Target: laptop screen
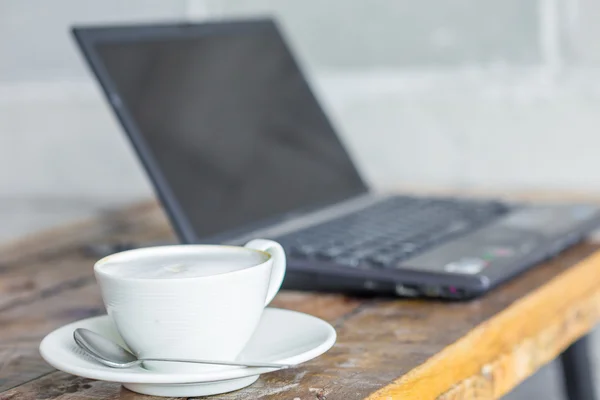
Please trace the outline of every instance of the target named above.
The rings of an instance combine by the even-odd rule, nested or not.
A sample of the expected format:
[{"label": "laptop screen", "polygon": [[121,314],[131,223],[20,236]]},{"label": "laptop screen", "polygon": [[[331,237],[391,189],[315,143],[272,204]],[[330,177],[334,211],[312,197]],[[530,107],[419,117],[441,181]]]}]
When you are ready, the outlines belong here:
[{"label": "laptop screen", "polygon": [[274,24],[258,23],[256,27],[244,23],[245,29],[181,30],[181,34],[159,34],[141,35],[131,40],[131,30],[148,28],[129,28],[127,41],[117,37],[94,41],[95,61],[101,63],[100,79],[110,81],[112,103],[118,114],[125,113],[131,123],[127,130],[133,141],[143,142],[147,157],[164,179],[164,186],[156,189],[170,191],[180,215],[190,223],[195,237],[181,238],[185,241],[193,241],[276,217],[293,211],[333,203],[364,192],[365,187],[353,164],[312,93]]}]

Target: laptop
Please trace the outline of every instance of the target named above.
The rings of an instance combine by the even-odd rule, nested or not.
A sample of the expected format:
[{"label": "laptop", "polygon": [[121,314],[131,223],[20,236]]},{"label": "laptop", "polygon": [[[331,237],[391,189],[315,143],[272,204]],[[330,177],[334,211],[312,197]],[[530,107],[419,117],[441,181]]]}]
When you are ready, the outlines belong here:
[{"label": "laptop", "polygon": [[517,204],[496,200],[382,194],[371,192],[313,93],[274,20],[267,19],[239,21],[151,25],[74,27],[74,35],[139,157],[182,243],[221,243],[240,244],[257,237],[277,240],[285,247],[289,260],[285,288],[457,299],[474,298],[582,239],[600,224],[600,208],[590,204]]}]

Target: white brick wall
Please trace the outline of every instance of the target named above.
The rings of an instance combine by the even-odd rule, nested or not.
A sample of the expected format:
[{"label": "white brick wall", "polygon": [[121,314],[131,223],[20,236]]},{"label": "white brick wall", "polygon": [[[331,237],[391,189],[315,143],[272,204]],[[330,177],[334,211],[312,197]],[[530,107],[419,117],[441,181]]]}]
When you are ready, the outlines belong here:
[{"label": "white brick wall", "polygon": [[143,21],[161,19],[182,19],[187,11],[187,3],[183,0],[129,0],[125,1],[115,0],[56,0],[52,1],[40,0],[0,0],[0,82],[30,81],[34,82],[61,79],[88,78],[88,72],[80,60],[78,53],[70,36],[69,27],[75,23],[88,23],[136,21]]},{"label": "white brick wall", "polygon": [[0,170],[0,199],[73,198],[91,210],[147,196],[152,192],[120,129],[81,60],[67,30],[72,23],[241,16],[267,13],[277,15],[315,84],[319,94],[368,180],[377,188],[400,187],[404,185],[514,189],[567,189],[600,193],[596,150],[600,144],[598,108],[600,97],[598,62],[600,58],[596,19],[600,6],[592,0],[460,0],[442,1],[376,0],[372,1],[320,0],[192,0],[162,1],[24,0],[0,0],[0,159],[6,167]]}]

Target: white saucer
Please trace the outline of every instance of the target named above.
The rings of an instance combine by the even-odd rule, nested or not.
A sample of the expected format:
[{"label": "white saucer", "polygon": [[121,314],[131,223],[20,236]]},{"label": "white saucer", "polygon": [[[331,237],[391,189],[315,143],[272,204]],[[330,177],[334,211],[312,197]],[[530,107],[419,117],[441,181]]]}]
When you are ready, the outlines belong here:
[{"label": "white saucer", "polygon": [[[212,370],[189,373],[171,373],[151,371],[138,367],[123,369],[115,369],[101,365],[84,354],[73,341],[73,331],[77,328],[87,328],[119,343],[124,344],[108,316],[104,315],[75,322],[62,327],[47,335],[40,344],[40,353],[49,364],[62,371],[87,378],[122,383],[126,388],[139,393],[158,396],[185,397],[205,396],[233,391],[247,386],[255,382],[262,373],[272,372],[271,368],[216,367]],[[263,314],[257,330],[238,359],[259,362],[298,364],[314,358],[322,354],[332,347],[336,339],[335,329],[329,324],[318,318],[298,312],[280,309],[266,308]]]}]

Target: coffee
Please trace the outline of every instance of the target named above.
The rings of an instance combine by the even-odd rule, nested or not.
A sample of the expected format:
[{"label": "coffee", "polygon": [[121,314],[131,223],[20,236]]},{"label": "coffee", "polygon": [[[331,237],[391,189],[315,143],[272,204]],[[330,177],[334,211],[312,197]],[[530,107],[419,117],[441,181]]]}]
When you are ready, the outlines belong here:
[{"label": "coffee", "polygon": [[126,262],[122,261],[108,262],[101,267],[104,272],[119,278],[134,279],[173,279],[202,277],[227,273],[251,267],[266,262],[267,256],[258,252],[236,253],[232,252],[224,254],[208,254],[202,255],[194,254],[162,255],[154,255],[150,257],[140,257]]}]

